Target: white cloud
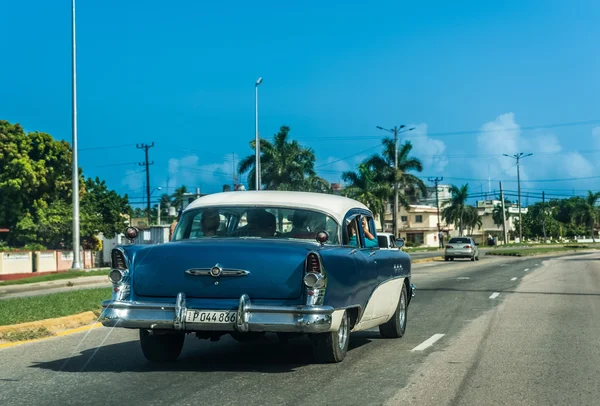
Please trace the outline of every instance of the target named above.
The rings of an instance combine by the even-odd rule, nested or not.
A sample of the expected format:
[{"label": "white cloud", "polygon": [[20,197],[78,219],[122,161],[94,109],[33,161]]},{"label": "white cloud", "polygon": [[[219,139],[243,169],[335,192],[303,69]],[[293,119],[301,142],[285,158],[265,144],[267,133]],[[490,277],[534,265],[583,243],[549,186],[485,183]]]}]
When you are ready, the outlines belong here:
[{"label": "white cloud", "polygon": [[428,124],[423,123],[409,126],[410,127],[415,127],[415,129],[409,132],[406,132],[400,135],[400,144],[407,140],[411,142],[413,146],[413,149],[411,155],[417,157],[423,161],[424,172],[443,172],[448,163],[448,159],[444,156],[446,149],[444,141],[428,137],[427,132]]},{"label": "white cloud", "polygon": [[[168,161],[169,189],[171,191],[180,186],[185,184],[190,191],[197,187],[208,189],[214,189],[220,185],[233,184],[233,175],[234,170],[233,166],[234,158],[236,163],[239,162],[237,155],[229,154],[223,156],[223,161],[219,163],[212,163],[200,165],[200,157],[196,155],[188,155],[181,158],[173,158]],[[246,179],[241,179],[245,182]]]},{"label": "white cloud", "polygon": [[[485,158],[489,167],[489,176],[498,179],[517,178],[515,160],[501,154],[533,153],[533,155],[522,159],[520,167],[521,180],[552,179],[593,176],[595,171],[594,165],[579,153],[564,154],[565,150],[557,136],[549,131],[542,130],[531,133],[523,134],[519,125],[515,119],[514,113],[508,113],[498,116],[495,120],[485,123],[481,128],[481,132],[476,139],[476,153]],[[482,168],[481,160],[473,160],[472,165],[474,173],[482,173]],[[593,131],[593,135],[600,146],[600,127]],[[507,187],[516,189],[516,185],[511,184]],[[531,187],[534,185],[528,184],[524,187]],[[478,176],[482,178],[487,176]]]}]

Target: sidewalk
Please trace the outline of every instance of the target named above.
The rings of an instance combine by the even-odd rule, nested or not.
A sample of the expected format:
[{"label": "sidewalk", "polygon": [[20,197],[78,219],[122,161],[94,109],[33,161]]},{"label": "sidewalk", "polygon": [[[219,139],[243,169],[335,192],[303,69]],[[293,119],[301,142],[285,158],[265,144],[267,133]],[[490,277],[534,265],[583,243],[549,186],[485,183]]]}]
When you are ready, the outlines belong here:
[{"label": "sidewalk", "polygon": [[69,279],[64,279],[52,281],[34,283],[28,284],[4,286],[0,285],[0,300],[9,298],[34,296],[62,292],[75,290],[106,287],[110,287],[111,283],[105,274],[100,276],[85,276]]}]

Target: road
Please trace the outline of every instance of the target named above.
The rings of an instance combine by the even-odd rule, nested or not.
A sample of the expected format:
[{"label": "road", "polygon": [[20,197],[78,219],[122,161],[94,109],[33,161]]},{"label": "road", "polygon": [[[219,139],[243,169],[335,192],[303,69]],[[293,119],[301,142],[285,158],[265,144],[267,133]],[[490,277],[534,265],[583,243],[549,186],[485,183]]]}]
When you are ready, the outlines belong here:
[{"label": "road", "polygon": [[310,342],[302,337],[281,345],[274,336],[257,343],[241,345],[229,338],[213,343],[188,337],[180,360],[174,364],[156,366],[146,362],[140,351],[136,332],[105,328],[0,350],[0,404],[13,405],[47,404],[82,405],[126,404],[131,405],[239,405],[319,405],[323,404],[364,405],[565,405],[597,405],[600,394],[597,378],[600,374],[600,322],[600,253],[588,253],[550,258],[511,258],[482,256],[481,261],[437,262],[415,265],[414,282],[419,290],[410,307],[407,334],[401,339],[383,340],[375,330],[352,334],[350,352],[343,363],[326,365],[311,364]]}]

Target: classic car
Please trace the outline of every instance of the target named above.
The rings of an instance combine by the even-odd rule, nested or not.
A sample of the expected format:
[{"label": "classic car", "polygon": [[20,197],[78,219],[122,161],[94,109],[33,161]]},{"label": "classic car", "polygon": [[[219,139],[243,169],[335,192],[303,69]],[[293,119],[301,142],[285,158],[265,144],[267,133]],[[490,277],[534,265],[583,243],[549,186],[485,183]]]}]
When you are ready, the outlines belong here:
[{"label": "classic car", "polygon": [[392,233],[381,232],[377,234],[378,243],[381,249],[388,249],[397,250],[401,249],[404,245],[404,240],[401,238],[396,239]]},{"label": "classic car", "polygon": [[[100,320],[104,326],[138,329],[141,348],[146,359],[153,362],[173,361],[179,357],[187,334],[214,341],[227,334],[240,341],[257,339],[267,333],[276,333],[282,341],[300,335],[307,335],[312,342],[317,362],[341,362],[348,351],[350,333],[377,327],[384,338],[398,338],[404,336],[407,320],[407,309],[416,288],[411,283],[411,259],[402,251],[379,249],[372,212],[362,203],[341,196],[303,192],[245,191],[216,193],[198,198],[184,210],[170,242],[156,245],[123,244],[112,249],[112,267],[109,277],[113,284],[113,298],[103,302]],[[132,240],[137,236],[137,229],[128,228],[125,235]]]}]

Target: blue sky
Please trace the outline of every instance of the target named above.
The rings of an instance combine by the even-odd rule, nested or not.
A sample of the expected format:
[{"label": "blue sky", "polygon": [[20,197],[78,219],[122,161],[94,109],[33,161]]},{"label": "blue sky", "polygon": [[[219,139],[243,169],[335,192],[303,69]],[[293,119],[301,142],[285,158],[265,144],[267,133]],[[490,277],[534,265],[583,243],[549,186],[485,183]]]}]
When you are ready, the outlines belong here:
[{"label": "blue sky", "polygon": [[[260,75],[260,136],[271,138],[281,125],[290,125],[292,137],[315,149],[320,176],[338,182],[342,173],[376,150],[383,134],[374,127],[406,124],[417,129],[402,136],[415,144],[414,152],[426,164],[422,176],[444,176],[444,183],[469,183],[473,193],[488,191],[488,176],[493,190],[502,179],[506,190],[516,190],[515,164],[502,153],[533,152],[522,164],[523,193],[531,192],[530,203],[544,189],[548,195],[580,194],[589,189],[600,189],[600,112],[598,107],[600,60],[596,42],[600,35],[600,4],[594,1],[414,2],[288,2],[262,1],[248,2],[79,0],[77,7],[78,95],[80,164],[86,175],[105,178],[111,187],[136,199],[143,196],[142,152],[134,144],[155,142],[151,152],[151,186],[173,189],[181,184],[207,192],[219,191],[225,183],[231,184],[233,161],[252,153],[248,144],[254,135],[254,82]],[[38,130],[71,141],[70,33],[70,1],[21,0],[0,5],[0,11],[5,17],[0,28],[0,44],[4,58],[0,66],[0,118],[19,123],[28,131]],[[552,126],[558,123],[575,123],[567,126]]]}]

